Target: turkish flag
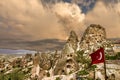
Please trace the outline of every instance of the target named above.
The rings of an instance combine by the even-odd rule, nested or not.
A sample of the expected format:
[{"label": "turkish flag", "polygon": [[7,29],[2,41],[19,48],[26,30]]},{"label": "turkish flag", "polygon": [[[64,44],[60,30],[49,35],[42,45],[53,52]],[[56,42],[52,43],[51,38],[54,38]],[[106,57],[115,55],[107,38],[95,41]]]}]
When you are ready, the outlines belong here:
[{"label": "turkish flag", "polygon": [[105,49],[101,48],[99,49],[93,53],[91,54],[90,55],[92,59],[92,63],[90,64],[94,64],[103,63],[105,60],[104,54],[104,50]]}]

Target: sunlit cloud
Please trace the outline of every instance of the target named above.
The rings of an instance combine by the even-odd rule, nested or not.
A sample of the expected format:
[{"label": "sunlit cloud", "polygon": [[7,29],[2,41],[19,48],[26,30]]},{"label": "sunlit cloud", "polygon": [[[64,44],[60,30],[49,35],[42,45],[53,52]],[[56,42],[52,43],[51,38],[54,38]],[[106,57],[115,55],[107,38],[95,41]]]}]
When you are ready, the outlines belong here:
[{"label": "sunlit cloud", "polygon": [[114,4],[114,7],[112,9],[106,6],[103,1],[98,1],[96,5],[95,6],[92,11],[88,12],[86,16],[86,24],[88,24],[88,25],[92,23],[99,24],[103,26],[104,27],[105,27],[107,33],[107,37],[110,38],[120,38],[120,34],[119,36],[120,33],[119,31],[120,29],[120,15],[118,14],[120,7],[118,7],[119,5],[118,4],[120,3]]},{"label": "sunlit cloud", "polygon": [[[11,44],[11,39],[13,43],[13,41],[20,42],[20,41],[23,42],[40,40],[51,39],[56,39],[65,40],[71,30],[73,29],[78,32],[80,31],[81,33],[83,27],[83,23],[82,23],[85,17],[85,15],[83,14],[78,6],[79,5],[69,3],[59,2],[55,4],[49,4],[50,7],[43,6],[43,1],[41,4],[41,0],[19,0],[21,1],[13,0],[3,0],[1,1],[0,2],[0,12],[1,10],[0,17],[0,36],[1,36],[0,38],[2,41],[5,40],[4,43],[5,44],[4,46],[1,42],[1,48],[11,48],[10,46],[6,46],[6,44],[8,43]],[[21,43],[21,45],[16,45],[13,44],[14,47],[12,48],[19,48],[19,47],[23,48],[29,45],[25,45]],[[66,14],[69,13],[68,15]],[[68,7],[68,11],[67,9]],[[5,42],[7,41],[7,43]],[[50,8],[51,7],[53,8]]]}]

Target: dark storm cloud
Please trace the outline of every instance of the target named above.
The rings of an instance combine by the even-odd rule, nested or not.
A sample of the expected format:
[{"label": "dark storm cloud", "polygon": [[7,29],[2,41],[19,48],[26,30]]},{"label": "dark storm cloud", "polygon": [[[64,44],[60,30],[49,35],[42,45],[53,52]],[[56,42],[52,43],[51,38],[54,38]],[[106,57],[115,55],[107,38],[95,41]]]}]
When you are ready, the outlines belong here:
[{"label": "dark storm cloud", "polygon": [[11,49],[21,49],[36,50],[44,51],[49,50],[61,50],[65,43],[65,41],[56,39],[48,39],[33,41],[28,41],[18,40],[14,39],[16,40],[12,39],[4,39],[2,40],[1,38],[0,47],[0,48]]},{"label": "dark storm cloud", "polygon": [[[34,49],[37,49],[39,50],[39,49],[44,51],[45,50],[61,50],[63,47],[65,43],[66,42],[61,40],[55,39],[43,39],[45,40],[41,40],[29,42],[26,43],[30,46],[33,47],[38,46]],[[38,47],[39,48],[37,48],[37,47]]]}]

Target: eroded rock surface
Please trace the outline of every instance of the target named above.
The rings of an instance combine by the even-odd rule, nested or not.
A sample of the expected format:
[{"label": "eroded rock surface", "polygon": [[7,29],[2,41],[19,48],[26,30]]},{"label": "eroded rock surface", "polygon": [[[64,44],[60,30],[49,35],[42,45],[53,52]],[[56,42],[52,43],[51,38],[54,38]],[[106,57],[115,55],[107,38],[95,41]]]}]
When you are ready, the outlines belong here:
[{"label": "eroded rock surface", "polygon": [[86,51],[84,52],[89,54],[97,50],[98,48],[103,47],[104,47],[106,53],[113,53],[113,44],[109,41],[108,41],[106,37],[106,33],[105,28],[102,27],[102,26],[94,24],[90,24],[92,25],[88,26],[88,28],[86,29],[80,42],[80,49],[84,51]]}]

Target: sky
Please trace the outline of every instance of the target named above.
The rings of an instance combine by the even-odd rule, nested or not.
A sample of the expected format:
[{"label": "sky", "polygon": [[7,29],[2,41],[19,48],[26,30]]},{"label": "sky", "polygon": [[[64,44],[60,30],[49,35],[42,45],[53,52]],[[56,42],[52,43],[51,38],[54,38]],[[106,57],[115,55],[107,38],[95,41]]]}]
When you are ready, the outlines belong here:
[{"label": "sky", "polygon": [[91,24],[99,24],[105,28],[107,34],[107,38],[120,38],[120,1],[118,0],[1,0],[0,3],[0,48],[2,49],[6,48],[7,49],[21,49],[38,50],[45,51],[43,50],[61,49],[64,44],[65,44],[65,40],[68,38],[70,30],[74,30],[76,32],[79,37],[79,39],[81,38],[83,33],[87,27]]}]

